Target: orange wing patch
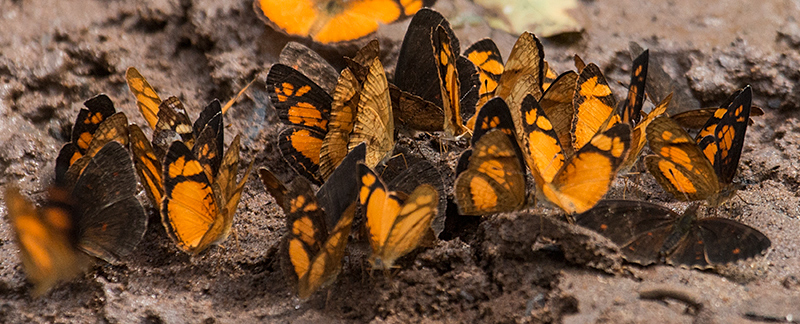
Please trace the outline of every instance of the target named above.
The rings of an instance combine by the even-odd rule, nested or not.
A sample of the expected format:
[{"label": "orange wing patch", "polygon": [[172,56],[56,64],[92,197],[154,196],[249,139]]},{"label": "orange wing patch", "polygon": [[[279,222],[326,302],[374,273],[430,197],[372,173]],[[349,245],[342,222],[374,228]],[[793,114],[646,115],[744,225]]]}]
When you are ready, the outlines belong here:
[{"label": "orange wing patch", "polygon": [[479,92],[479,101],[476,105],[481,106],[494,96],[494,92],[500,81],[501,76],[504,70],[502,55],[496,45],[491,39],[487,38],[477,42],[472,45],[466,50],[464,54],[477,68],[479,72],[480,85]]},{"label": "orange wing patch", "polygon": [[361,0],[353,1],[331,0],[302,0],[290,1],[256,0],[253,5],[258,16],[266,23],[275,29],[290,35],[309,38],[318,43],[329,44],[354,40],[367,36],[376,31],[381,24],[389,24],[412,15],[422,8],[423,0],[385,0],[371,1]]}]

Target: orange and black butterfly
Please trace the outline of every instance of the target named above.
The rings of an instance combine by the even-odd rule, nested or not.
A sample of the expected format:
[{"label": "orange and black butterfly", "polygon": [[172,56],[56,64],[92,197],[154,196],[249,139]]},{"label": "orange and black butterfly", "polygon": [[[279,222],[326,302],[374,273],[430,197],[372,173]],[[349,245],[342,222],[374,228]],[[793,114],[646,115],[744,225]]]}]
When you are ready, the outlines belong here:
[{"label": "orange and black butterfly", "polygon": [[[223,155],[224,135],[222,113],[220,102],[215,100],[205,107],[196,121],[192,124],[182,105],[174,96],[162,102],[158,113],[159,117],[151,145],[142,130],[135,124],[129,126],[130,143],[138,176],[144,186],[153,206],[159,206],[164,194],[162,161],[170,145],[175,141],[181,141],[192,150],[194,155],[200,162],[209,178],[216,177],[222,163]],[[183,139],[189,139],[188,143]]]},{"label": "orange and black butterfly", "polygon": [[547,200],[569,213],[578,213],[586,211],[593,206],[605,195],[628,154],[631,144],[631,129],[626,123],[619,123],[597,134],[571,156],[567,156],[552,123],[533,95],[528,94],[521,104],[524,126],[524,131],[522,145],[528,165],[535,179],[538,193]]},{"label": "orange and black butterfly", "polygon": [[487,102],[479,111],[473,133],[471,148],[461,154],[456,171],[457,175],[455,186],[456,201],[462,215],[480,215],[517,210],[523,208],[526,203],[526,191],[525,164],[522,152],[518,144],[513,121],[508,107],[502,98],[494,98]]},{"label": "orange and black butterfly", "polygon": [[302,299],[307,299],[317,290],[333,282],[340,271],[355,212],[355,208],[358,197],[358,181],[356,166],[359,161],[363,161],[366,153],[366,145],[362,144],[352,150],[332,174],[328,180],[315,195],[308,180],[303,177],[296,177],[286,185],[267,169],[259,169],[261,179],[266,188],[286,214],[287,229],[281,249],[281,253],[284,257],[288,274],[295,286],[297,295]]},{"label": "orange and black butterfly", "polygon": [[18,189],[11,187],[6,189],[4,198],[8,211],[9,221],[15,231],[23,265],[29,279],[35,286],[33,294],[40,295],[59,282],[71,279],[86,270],[89,260],[84,253],[111,262],[115,262],[132,251],[142,238],[147,226],[147,218],[143,208],[136,198],[136,179],[131,159],[126,149],[119,142],[111,141],[106,144],[91,157],[74,184],[70,187],[56,186],[50,189],[48,199],[42,207],[37,209],[19,193]]},{"label": "orange and black butterfly", "polygon": [[193,151],[183,141],[174,141],[169,147],[163,161],[162,181],[164,191],[161,207],[162,223],[171,239],[184,251],[197,254],[211,246],[225,240],[230,233],[234,216],[245,184],[253,163],[247,168],[242,179],[238,183],[236,179],[239,165],[239,136],[236,136],[222,159],[219,169],[215,174],[204,157],[205,150]]},{"label": "orange and black butterfly", "polygon": [[280,120],[288,127],[279,134],[279,145],[283,158],[300,174],[317,184],[322,184],[322,179],[319,172],[319,161],[322,142],[328,130],[332,100],[331,96],[307,77],[291,67],[280,64],[274,64],[271,68],[267,77],[267,89],[272,103],[278,113]]},{"label": "orange and black butterfly", "polygon": [[[450,27],[449,22],[440,14],[434,10],[423,8],[412,19],[403,41],[398,58],[393,83],[390,89],[396,124],[401,125],[408,129],[429,132],[445,130],[445,120],[444,101],[448,101],[449,107],[447,113],[454,117],[458,113],[463,118],[470,116],[475,111],[480,83],[476,67],[466,57],[460,56],[460,43]],[[436,52],[438,47],[438,53],[450,53],[453,57],[443,60]],[[439,27],[444,31],[438,32]],[[452,126],[460,129],[464,127]],[[460,112],[454,112],[458,108]]]},{"label": "orange and black butterfly", "polygon": [[425,235],[431,231],[431,224],[438,211],[439,199],[439,191],[431,185],[426,183],[417,186],[411,193],[401,193],[388,190],[387,186],[374,171],[364,164],[358,164],[358,172],[360,185],[359,202],[364,207],[366,214],[366,226],[372,251],[370,262],[373,269],[390,270],[397,259],[417,248]]},{"label": "orange and black butterfly", "polygon": [[[718,107],[701,108],[689,110],[669,116],[685,129],[702,129],[710,119],[714,118],[715,115],[719,109],[726,109],[732,102],[744,89],[739,89],[731,95]],[[752,117],[762,116],[765,112],[759,107],[751,105],[750,112],[750,119],[747,125],[752,125],[753,123]]]},{"label": "orange and black butterfly", "polygon": [[648,169],[664,189],[680,200],[706,200],[713,206],[717,206],[731,197],[739,187],[733,181],[744,144],[744,139],[748,124],[752,98],[752,90],[748,85],[737,95],[727,107],[718,109],[713,117],[708,120],[705,125],[694,139],[674,121],[668,117],[658,117],[647,127],[647,140],[654,155],[647,156],[645,160]]},{"label": "orange and black butterfly", "polygon": [[[94,136],[103,123],[117,113],[113,103],[108,96],[102,94],[94,97],[84,102],[85,109],[80,110],[72,129],[70,142],[66,144],[62,147],[56,160],[56,183],[62,185],[67,185],[67,171],[73,164],[86,155],[96,137],[98,137],[98,141],[94,143],[92,151],[96,151],[100,148],[107,142],[109,138],[118,137],[108,133],[117,129],[117,125],[122,125],[127,126],[127,120],[123,114],[116,116],[113,121],[105,125],[98,136]],[[121,137],[128,137],[123,134],[117,134]]]},{"label": "orange and black butterfly", "polygon": [[575,90],[573,101],[575,112],[572,129],[573,149],[578,150],[596,134],[613,126],[618,123],[628,124],[631,128],[631,149],[621,168],[624,173],[631,168],[637,160],[645,143],[645,129],[652,120],[666,111],[671,100],[672,96],[667,96],[648,114],[642,113],[642,107],[644,103],[649,57],[649,51],[645,50],[638,57],[633,60],[631,71],[631,79],[626,99],[617,106],[616,101],[605,78],[596,65],[592,63],[585,66],[580,73]]},{"label": "orange and black butterfly", "polygon": [[[525,32],[518,38],[500,75],[497,81],[497,85],[492,93],[482,93],[483,98],[487,99],[496,96],[503,98],[509,107],[516,129],[517,136],[522,134],[522,124],[519,107],[525,95],[532,94],[537,100],[542,97],[545,66],[543,47],[538,38],[529,32]],[[474,118],[467,122],[468,127],[473,126]],[[480,58],[480,56],[473,55],[473,58]],[[472,61],[478,66],[478,62]]]},{"label": "orange and black butterfly", "polygon": [[339,0],[297,0],[287,1],[265,0],[255,0],[253,5],[256,13],[265,23],[274,29],[289,35],[311,39],[315,42],[323,44],[331,44],[356,40],[367,36],[377,31],[380,25],[389,24],[413,15],[424,6],[430,6],[435,1],[427,0],[356,0],[349,1]]},{"label": "orange and black butterfly", "polygon": [[575,222],[579,225],[595,231],[605,236],[620,247],[620,251],[627,261],[643,265],[658,263],[664,263],[702,269],[707,269],[714,266],[751,258],[761,254],[770,247],[771,242],[763,233],[751,227],[730,219],[714,217],[698,218],[696,214],[699,204],[693,204],[680,215],[667,208],[651,203],[639,201],[611,200],[599,202],[594,208],[575,216]]}]

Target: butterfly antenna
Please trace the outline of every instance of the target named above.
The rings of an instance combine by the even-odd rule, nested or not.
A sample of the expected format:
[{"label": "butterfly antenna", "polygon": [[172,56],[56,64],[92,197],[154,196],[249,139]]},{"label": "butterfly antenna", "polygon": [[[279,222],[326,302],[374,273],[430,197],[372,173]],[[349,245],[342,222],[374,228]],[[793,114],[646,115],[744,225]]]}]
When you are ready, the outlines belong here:
[{"label": "butterfly antenna", "polygon": [[755,204],[747,200],[737,191],[735,194],[735,196],[744,202],[745,204],[749,205],[753,205]]},{"label": "butterfly antenna", "polygon": [[255,78],[251,81],[237,93],[237,95],[232,98],[223,106],[221,110],[223,114],[227,112],[227,110],[231,108],[233,104],[237,101],[256,80],[256,78]]}]

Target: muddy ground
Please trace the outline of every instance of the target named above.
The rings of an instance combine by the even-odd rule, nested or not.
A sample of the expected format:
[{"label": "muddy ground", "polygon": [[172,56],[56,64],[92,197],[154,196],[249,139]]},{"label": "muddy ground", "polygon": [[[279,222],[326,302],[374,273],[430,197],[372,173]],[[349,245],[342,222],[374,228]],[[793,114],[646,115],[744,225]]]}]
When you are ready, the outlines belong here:
[{"label": "muddy ground", "polygon": [[[475,218],[456,217],[451,206],[445,239],[400,261],[401,268],[386,276],[366,270],[363,245],[353,244],[338,281],[303,304],[294,297],[275,252],[284,229],[283,215],[254,175],[248,180],[234,224],[239,246],[232,240],[193,258],[179,251],[168,239],[154,211],[143,242],[132,255],[119,264],[98,263],[85,276],[60,286],[39,299],[31,298],[10,228],[6,221],[0,222],[0,322],[240,323],[245,322],[634,322],[696,322],[797,321],[800,315],[800,199],[795,193],[800,186],[800,86],[800,2],[724,0],[707,5],[689,0],[655,1],[581,1],[573,14],[586,29],[580,37],[545,41],[546,57],[560,72],[570,68],[573,53],[602,66],[619,98],[629,71],[628,42],[635,41],[646,47],[678,85],[682,100],[673,109],[683,110],[718,103],[747,83],[754,87],[754,103],[766,111],[748,131],[738,179],[748,186],[717,212],[763,231],[773,242],[767,255],[705,272],[664,266],[641,267],[624,263],[608,240],[568,225],[551,209],[540,206],[518,213]],[[250,1],[167,0],[163,1],[5,0],[0,25],[0,184],[16,183],[34,199],[40,200],[53,177],[53,162],[84,99],[106,92],[133,123],[145,124],[125,84],[124,70],[135,65],[163,97],[176,94],[187,106],[191,116],[197,116],[204,104],[215,98],[226,100],[254,77],[262,78],[289,38],[266,28],[253,12]],[[243,133],[243,160],[287,173],[289,169],[279,157],[275,141],[279,127],[274,111],[257,100],[264,92],[254,91],[226,114],[227,133]],[[463,47],[487,36],[494,38],[506,58],[516,37],[490,28],[472,17],[481,13],[471,2],[441,1],[434,7],[452,20]],[[610,196],[654,201],[682,211],[685,206],[664,193],[649,175],[618,181]],[[392,68],[408,21],[381,28],[379,35],[388,67]],[[459,150],[458,146],[439,158],[441,170],[450,175]],[[339,65],[343,53],[327,50],[322,54]],[[643,298],[652,294],[679,298]]]}]

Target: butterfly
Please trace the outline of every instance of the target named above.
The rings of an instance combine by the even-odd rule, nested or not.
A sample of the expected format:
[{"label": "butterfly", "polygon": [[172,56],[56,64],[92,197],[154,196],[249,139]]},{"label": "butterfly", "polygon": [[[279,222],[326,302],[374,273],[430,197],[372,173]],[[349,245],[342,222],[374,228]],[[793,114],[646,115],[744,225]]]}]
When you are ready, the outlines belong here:
[{"label": "butterfly", "polygon": [[[625,123],[631,126],[631,149],[620,169],[625,173],[636,163],[645,143],[645,129],[652,120],[666,111],[673,97],[669,94],[647,114],[641,112],[644,102],[649,61],[649,51],[645,50],[632,61],[631,76],[627,97],[618,106],[605,78],[597,65],[591,63],[582,67],[577,83],[573,99],[575,110],[572,129],[573,149],[578,150],[590,139],[600,131],[608,129],[617,123]],[[580,58],[576,56],[576,66],[585,65]]]},{"label": "butterfly", "polygon": [[589,209],[605,195],[616,176],[617,172],[628,155],[631,144],[631,130],[627,123],[619,123],[594,136],[570,157],[566,156],[552,123],[533,95],[528,94],[521,104],[524,125],[522,146],[528,166],[534,176],[539,194],[568,213],[579,213]]},{"label": "butterfly", "polygon": [[711,267],[757,256],[770,247],[771,242],[765,235],[753,228],[730,219],[714,217],[697,218],[696,214],[699,204],[694,204],[687,208],[681,216],[671,210],[655,204],[639,201],[609,200],[602,201],[586,212],[575,216],[575,222],[579,225],[595,231],[605,236],[620,247],[620,250],[627,261],[644,265],[663,263],[706,269]]},{"label": "butterfly", "polygon": [[394,119],[388,85],[383,66],[377,57],[370,62],[369,69],[359,95],[358,107],[348,145],[348,150],[352,150],[356,146],[362,142],[367,142],[366,163],[373,167],[388,157],[391,153],[395,146],[394,129]]},{"label": "butterfly", "polygon": [[128,127],[131,148],[138,176],[142,182],[153,206],[160,206],[164,194],[163,177],[163,160],[170,145],[175,141],[180,141],[190,148],[202,164],[208,178],[212,178],[216,176],[222,162],[224,144],[223,115],[219,101],[214,100],[205,107],[196,121],[192,123],[180,101],[175,97],[170,97],[162,102],[159,107],[158,116],[152,142],[148,140],[138,125],[133,124]]},{"label": "butterfly", "polygon": [[489,101],[479,110],[473,133],[471,147],[460,156],[456,171],[455,194],[460,213],[464,215],[480,215],[517,210],[522,208],[526,203],[526,193],[525,166],[521,150],[517,142],[513,121],[508,107],[502,98],[494,98]]},{"label": "butterfly", "polygon": [[126,149],[118,142],[110,141],[95,153],[79,174],[76,182],[69,187],[58,185],[50,188],[48,200],[38,209],[21,195],[16,187],[7,187],[4,198],[8,211],[8,217],[16,236],[25,272],[35,286],[32,294],[40,295],[61,281],[68,280],[85,271],[89,261],[84,253],[111,262],[115,262],[132,251],[142,238],[147,226],[147,217],[142,206],[136,198],[136,179],[131,159]]},{"label": "butterfly", "polygon": [[[106,95],[100,94],[84,102],[85,109],[80,109],[71,133],[71,141],[63,145],[56,160],[56,168],[55,183],[64,186],[68,186],[74,183],[80,173],[93,156],[109,141],[116,141],[123,145],[127,145],[128,141],[127,124],[127,117],[122,113],[117,113],[113,103]],[[71,167],[77,163],[77,167]]]},{"label": "butterfly", "polygon": [[418,186],[408,195],[388,190],[386,185],[378,175],[365,164],[358,164],[357,171],[360,181],[359,202],[366,211],[366,226],[372,251],[370,262],[372,269],[391,269],[395,261],[418,247],[424,235],[431,230],[431,223],[438,213],[439,193],[431,184],[422,184]]},{"label": "butterfly", "polygon": [[647,140],[654,155],[650,155],[645,158],[645,164],[650,172],[664,189],[680,200],[707,200],[712,206],[717,206],[731,197],[740,187],[732,182],[737,169],[748,123],[752,99],[752,90],[748,85],[737,95],[727,107],[718,109],[713,117],[708,120],[705,125],[694,139],[674,121],[667,117],[658,117],[647,127]]},{"label": "butterfly", "polygon": [[239,163],[239,144],[240,138],[237,134],[222,159],[218,172],[212,173],[202,154],[203,150],[193,152],[183,141],[175,141],[171,143],[164,158],[162,178],[164,192],[160,210],[163,224],[168,235],[182,250],[196,255],[211,246],[225,240],[230,233],[233,219],[243,189],[252,167],[252,161],[240,182],[236,182]]},{"label": "butterfly", "polygon": [[319,172],[320,152],[323,140],[328,131],[328,126],[333,98],[328,93],[307,77],[291,67],[281,64],[274,64],[270,69],[266,80],[268,92],[273,106],[277,110],[279,118],[287,128],[279,134],[279,145],[283,158],[301,175],[318,185],[323,182]]},{"label": "butterfly", "polygon": [[335,0],[296,0],[290,1],[256,0],[253,5],[256,13],[266,24],[277,30],[289,35],[309,38],[316,42],[323,44],[331,44],[356,40],[374,33],[381,24],[386,25],[413,15],[422,7],[430,5],[433,1],[413,0],[380,0],[376,1],[358,0],[353,1]]},{"label": "butterfly", "polygon": [[[525,32],[520,35],[512,49],[507,62],[500,71],[502,72],[497,80],[495,89],[490,93],[481,93],[484,99],[496,96],[503,98],[509,107],[518,135],[522,134],[522,124],[519,107],[524,96],[530,92],[537,100],[542,97],[545,66],[543,46],[537,37],[531,33]],[[474,118],[467,122],[468,128],[474,125]],[[500,58],[498,52],[496,57]]]},{"label": "butterfly", "polygon": [[[390,91],[396,124],[408,129],[427,132],[442,131],[454,132],[460,134],[465,130],[462,125],[455,125],[453,122],[459,114],[463,118],[473,113],[478,99],[479,78],[475,66],[466,57],[460,56],[460,43],[450,27],[449,22],[439,13],[431,9],[423,8],[412,18],[401,47],[393,81]],[[453,55],[443,60],[436,52]]]},{"label": "butterfly", "polygon": [[302,299],[307,299],[317,290],[333,282],[341,269],[341,265],[353,220],[358,193],[358,181],[356,166],[359,161],[363,161],[366,153],[366,144],[361,144],[353,149],[336,169],[328,180],[315,195],[308,180],[303,177],[297,177],[287,184],[283,184],[270,170],[263,168],[259,170],[261,180],[266,188],[286,214],[287,229],[281,249],[281,253],[288,262],[288,273],[295,286],[297,295]]}]

